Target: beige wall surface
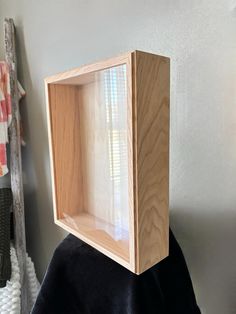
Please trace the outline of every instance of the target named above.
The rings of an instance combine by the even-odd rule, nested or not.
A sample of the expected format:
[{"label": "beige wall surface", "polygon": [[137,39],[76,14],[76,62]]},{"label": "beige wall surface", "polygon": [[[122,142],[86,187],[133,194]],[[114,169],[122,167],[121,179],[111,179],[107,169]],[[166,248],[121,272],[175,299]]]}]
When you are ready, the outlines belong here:
[{"label": "beige wall surface", "polygon": [[[171,225],[182,247],[193,280],[198,302],[204,314],[227,314],[236,313],[236,252],[235,248],[236,236],[236,1],[230,0],[112,0],[89,1],[81,0],[0,0],[0,24],[2,26],[4,17],[13,17],[17,28],[17,36],[19,63],[19,75],[28,95],[21,105],[27,147],[23,148],[27,238],[28,250],[34,261],[41,279],[55,247],[66,234],[53,224],[52,204],[44,88],[43,78],[55,73],[134,49],[144,50],[171,57],[171,126],[170,195]],[[3,29],[0,34],[0,57],[3,57]]]}]

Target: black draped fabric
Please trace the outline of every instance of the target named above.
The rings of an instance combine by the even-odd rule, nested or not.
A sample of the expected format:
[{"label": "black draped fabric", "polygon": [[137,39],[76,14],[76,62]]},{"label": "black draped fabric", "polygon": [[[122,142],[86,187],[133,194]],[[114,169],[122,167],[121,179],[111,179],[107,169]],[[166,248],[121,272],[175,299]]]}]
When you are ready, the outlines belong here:
[{"label": "black draped fabric", "polygon": [[56,249],[46,274],[40,291],[31,314],[200,314],[200,310],[197,306],[190,276],[181,250],[172,232],[170,230],[170,254],[167,258],[140,275],[135,275],[118,264],[83,242],[72,235],[67,236],[60,245]]}]

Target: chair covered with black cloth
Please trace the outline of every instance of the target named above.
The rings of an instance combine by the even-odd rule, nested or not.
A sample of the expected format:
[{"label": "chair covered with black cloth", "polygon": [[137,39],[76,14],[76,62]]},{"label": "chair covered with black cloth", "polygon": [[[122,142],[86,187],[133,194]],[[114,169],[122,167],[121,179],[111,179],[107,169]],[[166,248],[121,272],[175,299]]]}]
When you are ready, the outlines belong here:
[{"label": "chair covered with black cloth", "polygon": [[68,235],[56,249],[42,284],[42,286],[31,314],[201,314],[196,301],[190,276],[181,250],[172,232],[170,230],[170,252],[169,256],[159,263],[140,275],[134,274],[104,255],[72,235]]}]

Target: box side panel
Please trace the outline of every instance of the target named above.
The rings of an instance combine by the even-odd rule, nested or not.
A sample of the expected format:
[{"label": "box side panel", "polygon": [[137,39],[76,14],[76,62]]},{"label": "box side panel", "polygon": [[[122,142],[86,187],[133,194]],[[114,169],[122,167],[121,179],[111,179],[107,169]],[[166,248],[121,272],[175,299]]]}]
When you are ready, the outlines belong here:
[{"label": "box side panel", "polygon": [[83,208],[83,198],[81,168],[81,153],[80,149],[79,120],[79,107],[76,95],[77,91],[75,87],[66,85],[48,84],[48,101],[50,125],[49,135],[51,138],[51,156],[53,168],[54,184],[53,188],[54,190],[55,199],[54,206],[55,204],[56,219],[60,219],[68,215],[73,215]]},{"label": "box side panel", "polygon": [[136,229],[137,235],[137,263],[136,267],[137,273],[141,273],[155,264],[164,258],[168,255],[169,225],[168,200],[169,200],[169,110],[170,88],[170,63],[169,58],[137,51],[135,52],[136,98],[136,112],[137,116],[136,127],[136,131],[137,193],[138,202],[136,208],[137,225]]}]

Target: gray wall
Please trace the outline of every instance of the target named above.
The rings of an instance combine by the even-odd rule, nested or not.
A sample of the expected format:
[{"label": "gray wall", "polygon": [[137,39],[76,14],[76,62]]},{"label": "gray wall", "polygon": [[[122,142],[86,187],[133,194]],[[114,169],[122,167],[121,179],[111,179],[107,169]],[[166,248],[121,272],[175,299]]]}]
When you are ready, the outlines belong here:
[{"label": "gray wall", "polygon": [[[27,147],[23,149],[25,180],[26,217],[28,250],[34,261],[41,279],[54,248],[64,235],[53,223],[47,135],[43,78],[54,73],[134,49],[145,50],[170,56],[172,60],[171,81],[171,176],[170,197],[171,225],[183,249],[193,281],[198,301],[204,314],[225,314],[236,313],[236,252],[235,248],[236,234],[236,15],[235,2],[226,0],[148,0],[119,0],[113,1],[67,0],[0,0],[0,24],[5,16],[13,17],[17,28],[20,76],[27,92],[27,98],[22,104],[22,111]],[[0,31],[0,41],[3,45],[3,33]],[[0,51],[3,58],[3,48],[1,44]]]}]

